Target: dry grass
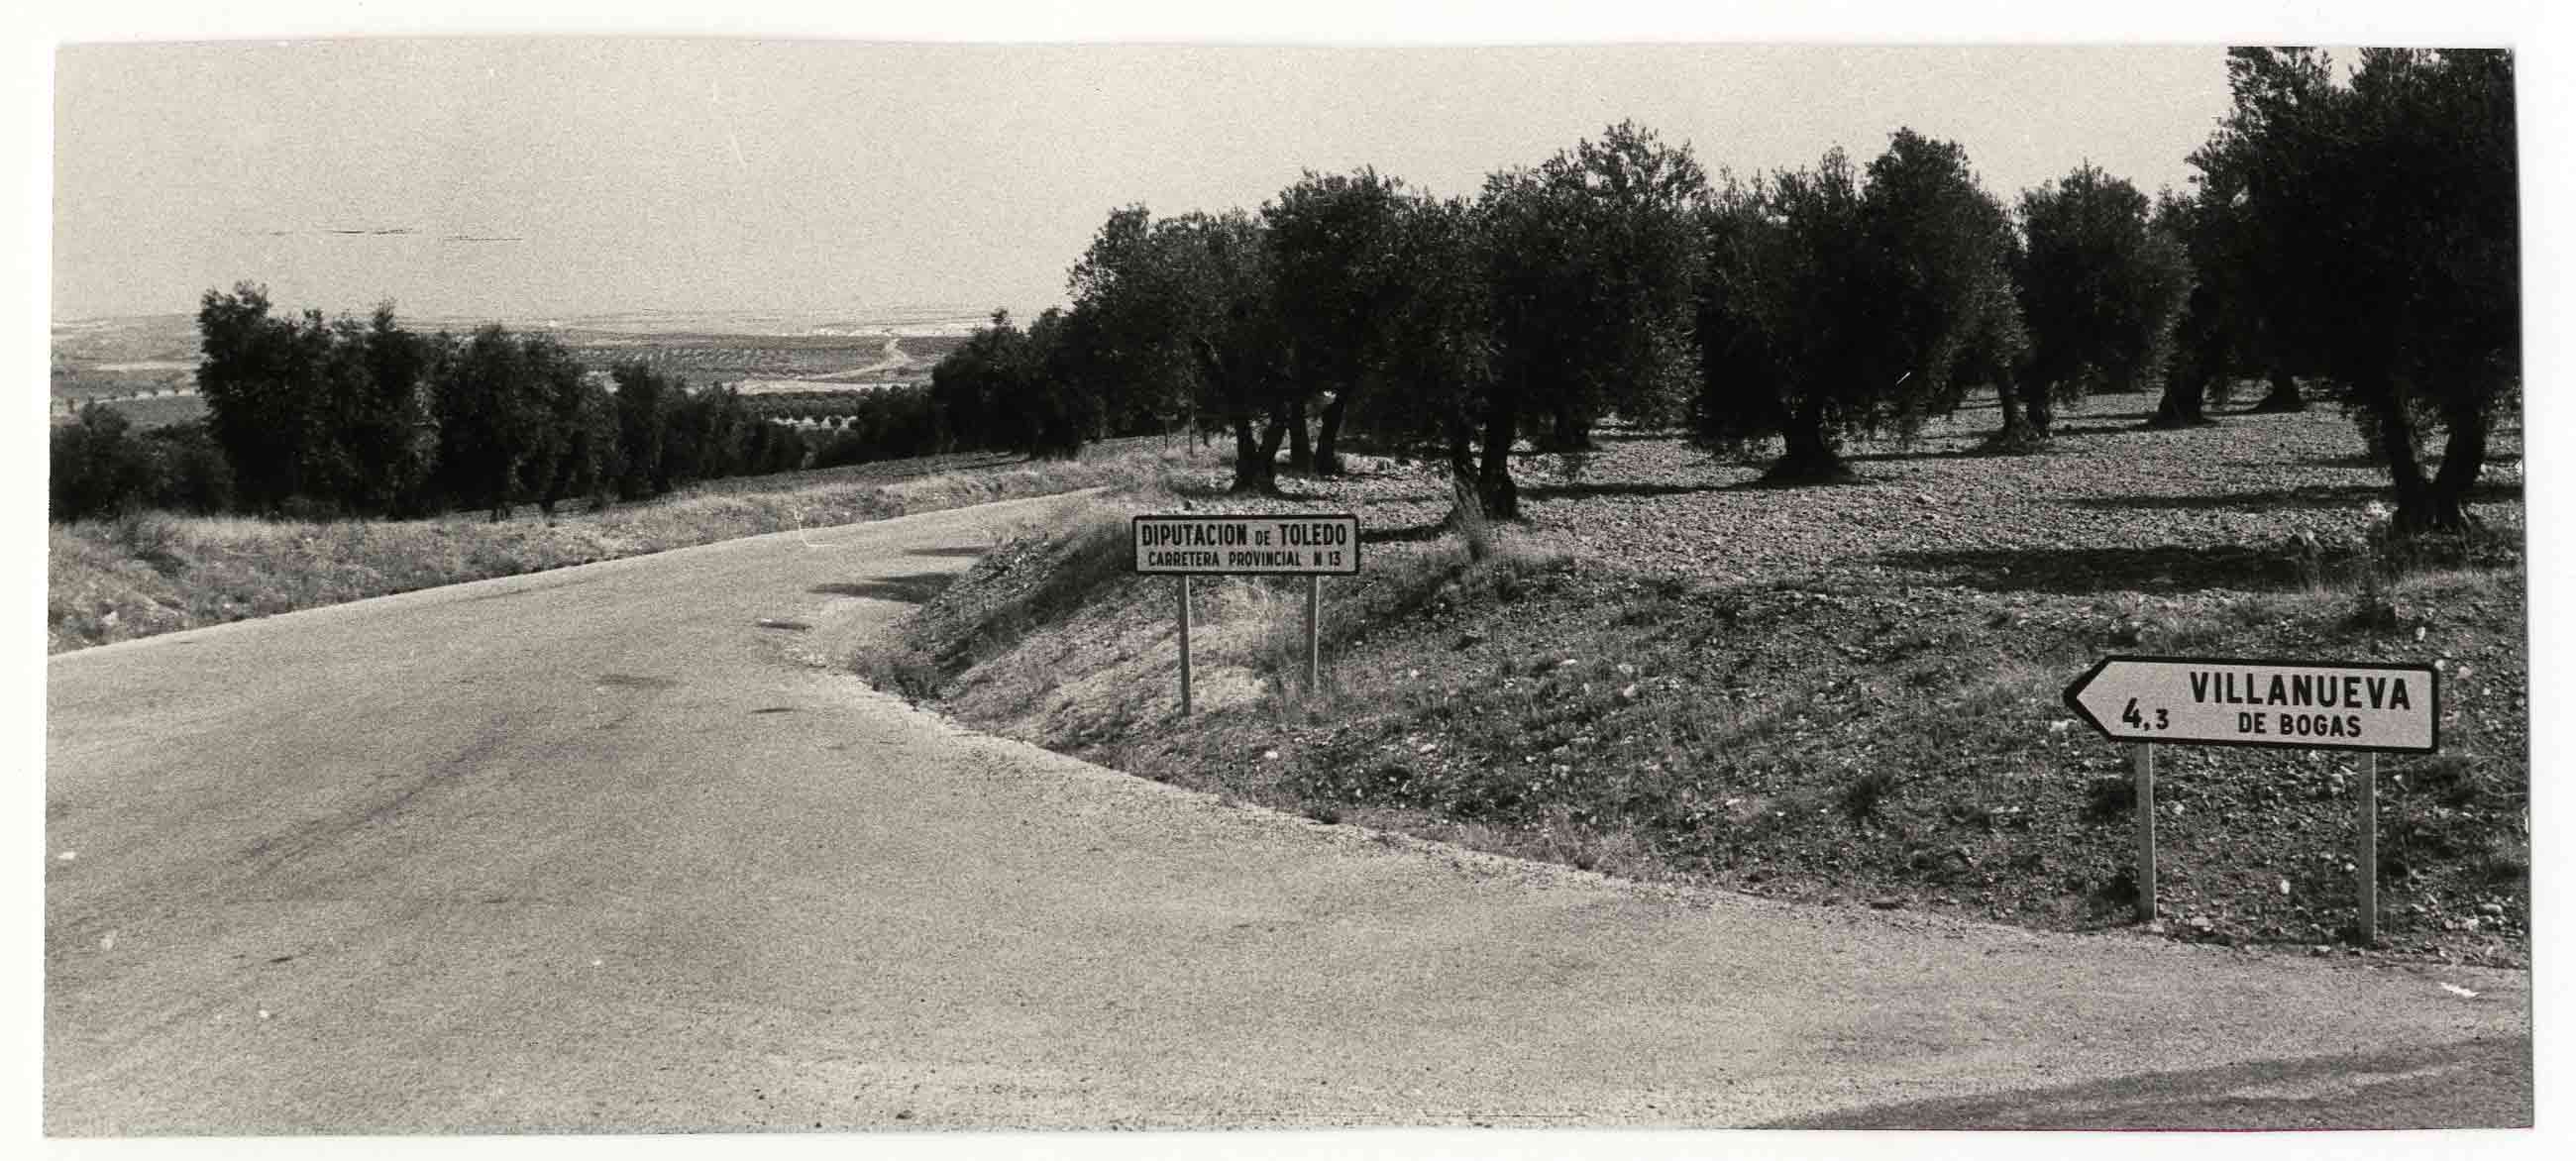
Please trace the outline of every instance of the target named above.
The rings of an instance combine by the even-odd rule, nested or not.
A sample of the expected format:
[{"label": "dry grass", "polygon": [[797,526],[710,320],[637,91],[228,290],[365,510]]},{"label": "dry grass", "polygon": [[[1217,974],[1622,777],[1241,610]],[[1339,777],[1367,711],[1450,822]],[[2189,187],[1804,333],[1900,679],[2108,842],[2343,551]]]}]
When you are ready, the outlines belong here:
[{"label": "dry grass", "polygon": [[86,521],[49,528],[48,652],[479,579],[526,573],[794,529],[817,528],[1094,487],[1156,488],[1168,473],[1195,467],[1198,452],[1131,445],[1074,461],[1039,461],[881,481],[789,476],[773,491],[753,491],[737,479],[705,494],[685,492],[660,501],[546,520],[533,517],[495,523],[461,515],[415,521],[279,521],[150,513],[109,521]]},{"label": "dry grass", "polygon": [[[1029,734],[1112,746],[1178,714],[1177,580],[1132,575],[1128,517],[1149,508],[1178,506],[1179,498],[1147,488],[1112,499],[1072,503],[979,565],[909,625],[901,640],[882,642],[850,660],[851,667],[881,688],[918,699],[938,696],[978,718],[1002,717],[1023,724]],[[1360,579],[1330,578],[1323,585],[1321,645],[1327,659],[1324,691],[1305,689],[1305,583],[1301,578],[1203,577],[1193,580],[1193,689],[1199,713],[1263,704],[1274,714],[1304,715],[1336,688],[1330,661],[1370,627],[1424,608],[1491,599],[1498,593],[1516,593],[1569,563],[1565,553],[1531,546],[1513,532],[1485,532],[1481,551],[1458,535],[1434,543],[1371,545],[1369,572]],[[1079,619],[1085,627],[1069,637],[1062,629]]]},{"label": "dry grass", "polygon": [[[2122,754],[2072,721],[2058,698],[2066,681],[2104,653],[2340,657],[2446,664],[2442,756],[2382,761],[2384,931],[2409,954],[2516,963],[2528,923],[2527,668],[2518,493],[2500,489],[2481,502],[2496,543],[2397,559],[2376,531],[2375,485],[2317,457],[2350,439],[2329,417],[2243,419],[2184,448],[2121,428],[2076,433],[2033,460],[1946,456],[1870,460],[1875,486],[1794,490],[1733,486],[1730,466],[1689,463],[1671,440],[1623,440],[1581,479],[1526,487],[1527,519],[1485,527],[1457,518],[1445,473],[1385,464],[1340,481],[1292,480],[1291,510],[1356,507],[1371,534],[1364,575],[1325,583],[1323,689],[1303,689],[1303,583],[1246,578],[1200,581],[1194,641],[1197,717],[1178,722],[1171,581],[1103,576],[1077,586],[1087,595],[948,672],[940,706],[968,722],[1226,798],[1640,878],[1679,877],[1789,898],[1936,909],[2055,929],[2127,924],[2126,813]],[[2349,877],[2313,869],[2341,855],[2351,813],[2349,757],[2329,752],[2175,748],[2160,772],[2160,836],[2175,871],[2162,896],[2182,937],[2297,946],[2329,941],[2351,909]],[[987,589],[1043,585],[1044,561],[957,584],[924,617]],[[1202,478],[1185,495],[1242,507]]]}]

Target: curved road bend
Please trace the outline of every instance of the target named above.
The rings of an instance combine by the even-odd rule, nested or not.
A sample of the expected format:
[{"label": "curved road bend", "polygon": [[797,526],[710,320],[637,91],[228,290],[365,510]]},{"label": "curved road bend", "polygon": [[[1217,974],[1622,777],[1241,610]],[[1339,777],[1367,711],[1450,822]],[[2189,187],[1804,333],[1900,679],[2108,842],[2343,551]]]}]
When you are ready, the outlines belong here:
[{"label": "curved road bend", "polygon": [[1044,499],[743,541],[348,605],[60,655],[48,660],[44,1124],[54,1134],[1079,1126],[1978,1124],[2528,1123],[2528,975],[2367,969],[2294,958],[2252,958],[2128,937],[2066,937],[1918,916],[1802,909],[1718,893],[1678,894],[1220,803],[951,726],[799,658],[886,622],[1013,523],[1045,516]]}]

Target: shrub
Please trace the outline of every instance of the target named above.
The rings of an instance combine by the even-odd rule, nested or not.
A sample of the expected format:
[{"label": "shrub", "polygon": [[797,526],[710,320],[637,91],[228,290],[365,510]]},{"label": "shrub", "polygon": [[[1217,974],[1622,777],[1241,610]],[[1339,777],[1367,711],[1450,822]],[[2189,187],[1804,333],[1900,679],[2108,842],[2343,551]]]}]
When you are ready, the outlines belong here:
[{"label": "shrub", "polygon": [[2491,886],[2528,888],[2530,866],[2530,853],[2527,833],[2496,833],[2490,835],[2472,859],[2480,877]]},{"label": "shrub", "polygon": [[2136,785],[2129,774],[2094,777],[2086,787],[2086,816],[2096,822],[2112,821],[2132,812],[2136,805]]},{"label": "shrub", "polygon": [[202,419],[147,431],[145,438],[157,463],[156,487],[151,503],[154,508],[212,516],[232,508],[236,497],[232,468]]},{"label": "shrub", "polygon": [[188,563],[178,530],[170,518],[152,513],[125,513],[114,524],[114,540],[129,557],[144,562],[162,576],[175,576],[186,569]]},{"label": "shrub", "polygon": [[853,658],[851,667],[864,679],[879,690],[895,694],[916,703],[935,697],[943,677],[940,667],[929,654],[907,646],[896,646],[887,649],[864,652]]},{"label": "shrub", "polygon": [[2450,808],[2463,808],[2475,805],[2481,796],[2483,780],[2474,759],[2461,753],[2426,755],[2407,765],[2401,772],[2409,789]]},{"label": "shrub", "polygon": [[87,517],[114,515],[149,501],[157,490],[157,465],[146,443],[129,435],[130,421],[109,405],[94,402],[83,406],[75,424],[52,431],[49,443],[49,513],[55,521],[66,522]]},{"label": "shrub", "polygon": [[1885,801],[1894,790],[1898,780],[1893,770],[1877,769],[1861,773],[1845,784],[1838,798],[1839,809],[1847,818],[1857,824],[1877,818]]}]

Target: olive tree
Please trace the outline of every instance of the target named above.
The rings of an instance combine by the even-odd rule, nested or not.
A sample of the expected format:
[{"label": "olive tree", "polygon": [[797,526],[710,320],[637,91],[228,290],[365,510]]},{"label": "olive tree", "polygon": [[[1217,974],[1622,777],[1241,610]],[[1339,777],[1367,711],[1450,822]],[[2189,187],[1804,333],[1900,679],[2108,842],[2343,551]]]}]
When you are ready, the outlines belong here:
[{"label": "olive tree", "polygon": [[1708,261],[1698,306],[1702,384],[1692,409],[1696,436],[1706,446],[1736,450],[1776,435],[1784,447],[1768,478],[1789,483],[1832,481],[1851,474],[1838,449],[1844,437],[1886,429],[1910,431],[1927,416],[1954,407],[1971,376],[1997,381],[2007,414],[2019,414],[2011,380],[2023,357],[2023,330],[2007,267],[2014,241],[1999,203],[1977,186],[1960,148],[1900,129],[1887,151],[1861,172],[1839,148],[1827,152],[1815,166],[1726,182],[1704,217]]},{"label": "olive tree", "polygon": [[[2391,474],[2399,534],[2467,527],[2466,497],[2482,468],[2490,426],[2520,390],[2519,238],[2514,61],[2511,51],[2368,49],[2347,82],[2337,82],[2327,55],[2308,49],[2239,48],[2229,52],[2232,115],[2193,160],[2213,181],[2241,188],[2250,225],[2248,260],[2265,295],[2276,340],[2342,387],[2376,453]],[[2419,447],[2438,432],[2443,442],[2438,465],[2429,475]]]},{"label": "olive tree", "polygon": [[2023,419],[2031,438],[2046,438],[2051,399],[2079,398],[2091,390],[2128,391],[2159,386],[2192,279],[2189,258],[2181,243],[2153,222],[2148,199],[2129,183],[2086,163],[2051,185],[2025,191],[2018,206],[2024,235],[2015,268],[2020,307],[2030,337],[2031,359],[2020,383],[2025,396]]},{"label": "olive tree", "polygon": [[[1259,211],[1270,247],[1280,321],[1299,356],[1299,372],[1316,399],[1324,399],[1312,448],[1292,446],[1291,465],[1328,475],[1340,470],[1336,448],[1342,428],[1374,365],[1387,356],[1383,322],[1409,275],[1397,257],[1397,237],[1406,200],[1403,182],[1364,167],[1350,175],[1307,173]],[[1292,442],[1304,445],[1303,401],[1292,404]]]}]

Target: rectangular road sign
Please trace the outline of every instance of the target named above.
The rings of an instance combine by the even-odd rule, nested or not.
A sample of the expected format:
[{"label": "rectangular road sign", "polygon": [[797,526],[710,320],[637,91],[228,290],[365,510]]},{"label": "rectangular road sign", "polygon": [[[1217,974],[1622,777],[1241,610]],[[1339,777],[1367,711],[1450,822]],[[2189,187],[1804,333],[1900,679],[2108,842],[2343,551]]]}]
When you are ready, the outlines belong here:
[{"label": "rectangular road sign", "polygon": [[1237,574],[1354,575],[1359,572],[1360,542],[1358,517],[1347,513],[1282,515],[1202,514],[1139,515],[1133,518],[1134,572],[1146,574]]},{"label": "rectangular road sign", "polygon": [[2119,741],[2434,753],[2438,748],[2438,673],[2431,666],[2349,662],[2116,656],[2106,658],[2065,688],[2063,703],[2106,736]]}]

